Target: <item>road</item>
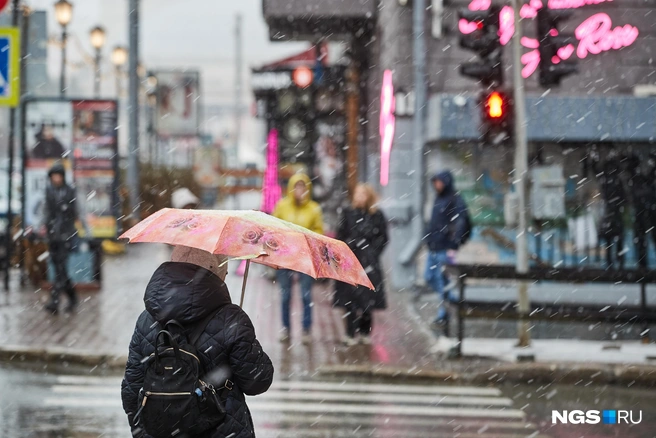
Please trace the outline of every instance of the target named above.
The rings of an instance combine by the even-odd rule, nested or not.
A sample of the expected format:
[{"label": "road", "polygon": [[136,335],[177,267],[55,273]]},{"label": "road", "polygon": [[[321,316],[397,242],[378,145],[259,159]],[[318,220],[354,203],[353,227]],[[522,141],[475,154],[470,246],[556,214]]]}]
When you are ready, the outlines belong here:
[{"label": "road", "polygon": [[[457,386],[398,383],[391,381],[353,381],[318,379],[316,380],[276,381],[268,392],[260,396],[248,398],[258,438],[284,437],[289,438],[390,437],[428,438],[448,436],[485,438],[542,437],[513,400],[496,387]],[[0,437],[5,438],[59,438],[130,437],[120,402],[120,376],[92,376],[85,370],[77,370],[74,374],[46,373],[42,370],[0,368]]]}]

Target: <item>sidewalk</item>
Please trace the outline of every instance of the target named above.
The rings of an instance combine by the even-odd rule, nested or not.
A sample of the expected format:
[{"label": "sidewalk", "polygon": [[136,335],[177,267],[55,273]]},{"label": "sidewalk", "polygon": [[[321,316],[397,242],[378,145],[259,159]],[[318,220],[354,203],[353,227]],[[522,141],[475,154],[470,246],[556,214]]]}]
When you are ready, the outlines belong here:
[{"label": "sidewalk", "polygon": [[[452,340],[436,337],[429,327],[425,316],[433,314],[435,302],[413,303],[412,291],[388,292],[389,309],[376,314],[371,345],[343,346],[341,341],[344,331],[342,312],[331,307],[331,283],[316,283],[314,290],[314,309],[313,342],[309,345],[300,344],[301,301],[296,289],[292,306],[292,343],[280,343],[280,295],[276,286],[264,277],[264,269],[254,264],[249,279],[244,307],[254,323],[259,340],[274,362],[279,378],[310,378],[320,374],[435,378],[441,381],[479,381],[485,383],[503,378],[521,380],[541,378],[563,381],[581,378],[611,382],[656,382],[656,367],[650,357],[656,356],[653,345],[613,343],[611,350],[602,350],[600,342],[584,343],[577,341],[535,341],[533,351],[538,363],[518,363],[512,359],[512,339],[486,339],[499,334],[496,326],[487,323],[485,334],[477,339],[466,339],[463,350],[468,357],[450,361],[444,353],[453,345]],[[45,291],[14,287],[8,293],[0,292],[0,360],[15,363],[33,361],[62,365],[72,363],[121,372],[125,363],[128,346],[137,317],[143,310],[143,292],[152,273],[160,263],[168,259],[170,251],[165,245],[137,244],[130,246],[127,254],[117,257],[107,257],[103,266],[105,283],[101,291],[81,293],[82,302],[75,314],[52,316],[42,310],[49,294]],[[227,282],[234,301],[238,303],[242,278],[233,274],[237,266],[232,264]],[[589,354],[589,348],[598,349],[600,354]]]},{"label": "sidewalk", "polygon": [[[81,303],[75,314],[69,315],[62,312],[55,317],[42,310],[48,298],[47,291],[29,288],[19,289],[16,283],[9,293],[0,292],[0,359],[15,361],[30,360],[43,360],[62,363],[67,361],[120,369],[124,366],[128,346],[136,320],[144,307],[142,299],[147,282],[158,265],[169,258],[170,250],[166,245],[137,244],[130,245],[125,256],[106,257],[103,267],[104,284],[100,291],[80,293]],[[423,330],[417,319],[410,316],[402,301],[390,297],[391,309],[376,314],[372,346],[360,345],[348,348],[340,343],[345,331],[341,311],[332,308],[331,283],[316,283],[314,290],[314,308],[313,343],[307,346],[300,343],[300,321],[302,312],[299,292],[295,288],[292,312],[292,342],[288,344],[277,342],[281,327],[280,314],[280,294],[276,285],[264,277],[264,269],[258,265],[252,265],[244,307],[254,323],[259,340],[276,365],[279,375],[313,375],[319,372],[340,372],[346,370],[373,372],[382,368],[420,373],[424,371],[435,373],[452,371],[453,367],[436,367],[435,356],[430,350],[434,340],[429,332]],[[242,277],[235,276],[236,262],[230,265],[230,274],[227,281],[234,302],[239,303]]]}]

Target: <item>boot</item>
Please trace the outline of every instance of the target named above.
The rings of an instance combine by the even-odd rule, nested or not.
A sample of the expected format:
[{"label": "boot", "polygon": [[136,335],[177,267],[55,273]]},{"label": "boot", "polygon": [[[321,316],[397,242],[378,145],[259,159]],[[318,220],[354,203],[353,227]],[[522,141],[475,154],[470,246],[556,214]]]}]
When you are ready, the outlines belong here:
[{"label": "boot", "polygon": [[67,287],[67,294],[69,299],[68,304],[65,310],[68,313],[72,313],[77,307],[79,302],[77,296],[74,286],[70,283]]},{"label": "boot", "polygon": [[58,313],[59,308],[59,304],[57,300],[53,298],[49,302],[49,303],[44,306],[44,310],[54,315]]}]

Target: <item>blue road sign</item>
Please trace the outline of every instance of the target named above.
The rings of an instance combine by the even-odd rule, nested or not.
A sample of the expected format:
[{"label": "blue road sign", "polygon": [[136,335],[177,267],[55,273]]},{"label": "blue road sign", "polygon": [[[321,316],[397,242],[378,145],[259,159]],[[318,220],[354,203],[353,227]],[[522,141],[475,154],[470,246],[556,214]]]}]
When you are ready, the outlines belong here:
[{"label": "blue road sign", "polygon": [[20,76],[19,72],[20,64],[20,34],[18,28],[12,27],[0,27],[0,106],[6,106],[15,107],[19,104],[20,98]]}]

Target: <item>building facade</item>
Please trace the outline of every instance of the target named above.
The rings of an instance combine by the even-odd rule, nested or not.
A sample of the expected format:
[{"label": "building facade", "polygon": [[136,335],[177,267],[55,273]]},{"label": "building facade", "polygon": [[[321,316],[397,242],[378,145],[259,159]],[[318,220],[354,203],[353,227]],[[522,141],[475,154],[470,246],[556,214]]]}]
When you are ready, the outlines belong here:
[{"label": "building facade", "polygon": [[[537,223],[552,222],[559,233],[574,233],[566,227],[581,216],[589,215],[597,227],[606,205],[600,168],[617,157],[639,156],[643,174],[651,172],[649,158],[656,140],[656,0],[629,0],[620,3],[600,0],[532,0],[520,9],[522,36],[522,69],[527,97],[527,127],[534,188],[551,187],[555,190],[534,190],[530,204]],[[424,25],[427,103],[425,110],[424,146],[419,152],[413,144],[413,115],[396,115],[389,167],[389,183],[383,188],[385,209],[392,222],[392,280],[400,288],[415,280],[417,270],[414,261],[420,242],[422,216],[432,197],[426,182],[419,188],[415,172],[429,173],[451,168],[468,203],[477,231],[488,229],[497,240],[512,239],[509,211],[513,164],[513,145],[489,145],[481,137],[479,95],[484,88],[473,80],[459,75],[459,65],[472,59],[474,54],[459,47],[461,34],[471,32],[473,23],[458,19],[458,9],[481,10],[489,8],[490,0],[454,1],[427,0]],[[392,0],[304,0],[289,1],[263,0],[263,12],[273,40],[340,40],[348,44],[361,79],[361,116],[366,121],[359,139],[359,179],[379,184],[381,165],[381,125],[382,93],[384,74],[390,70],[396,97],[413,92],[413,1]],[[546,90],[538,85],[537,27],[535,15],[540,8],[571,11],[571,17],[561,23],[561,31],[576,37],[568,60],[577,60],[578,73],[565,77],[560,85]],[[503,47],[504,86],[512,88],[511,38],[514,28],[512,9],[504,7],[500,15],[500,37]],[[630,193],[633,171],[618,165],[624,193]],[[555,207],[545,208],[545,195],[563,193]],[[600,243],[593,237],[579,246],[581,250]],[[503,262],[507,256],[501,248],[492,260]],[[561,255],[573,251],[571,242],[561,248]],[[417,155],[425,156],[419,170]],[[544,175],[557,176],[545,183]],[[418,192],[428,193],[420,198],[412,195]],[[569,241],[581,240],[568,234]]]}]

